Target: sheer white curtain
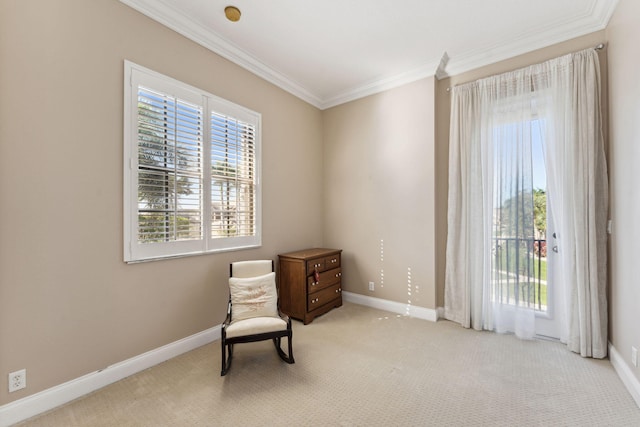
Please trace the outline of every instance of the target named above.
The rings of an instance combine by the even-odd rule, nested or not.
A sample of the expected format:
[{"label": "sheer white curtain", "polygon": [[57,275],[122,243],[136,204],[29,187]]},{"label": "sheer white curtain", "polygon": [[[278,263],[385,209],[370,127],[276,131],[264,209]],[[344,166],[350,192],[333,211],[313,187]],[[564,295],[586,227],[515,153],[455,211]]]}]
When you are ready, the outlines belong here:
[{"label": "sheer white curtain", "polygon": [[568,316],[560,319],[561,338],[571,349],[585,356],[606,357],[606,244],[607,186],[599,103],[599,67],[596,51],[590,49],[526,68],[453,88],[451,119],[448,230],[445,294],[445,317],[471,328],[514,332],[522,338],[531,338],[534,334],[536,288],[531,286],[532,271],[529,262],[533,253],[533,200],[531,138],[536,126],[544,140],[550,215],[555,218],[559,251],[556,281],[566,289],[564,301],[556,301]]},{"label": "sheer white curtain", "polygon": [[519,337],[530,338],[534,335],[533,285],[531,274],[523,274],[532,263],[534,230],[533,223],[533,184],[531,126],[534,117],[531,78],[524,69],[453,88],[450,158],[449,228],[447,254],[447,281],[445,291],[445,316],[467,327],[517,333]]},{"label": "sheer white curtain", "polygon": [[568,345],[569,349],[586,357],[604,358],[607,354],[607,332],[608,324],[606,290],[607,279],[606,226],[608,211],[608,185],[600,105],[600,72],[597,54],[592,48],[535,66],[533,77],[534,89],[547,95],[544,99],[546,116],[550,117],[544,133],[548,141],[546,153],[549,206],[557,230],[558,266],[555,270],[554,281],[564,284],[564,300],[565,312],[560,339]]}]

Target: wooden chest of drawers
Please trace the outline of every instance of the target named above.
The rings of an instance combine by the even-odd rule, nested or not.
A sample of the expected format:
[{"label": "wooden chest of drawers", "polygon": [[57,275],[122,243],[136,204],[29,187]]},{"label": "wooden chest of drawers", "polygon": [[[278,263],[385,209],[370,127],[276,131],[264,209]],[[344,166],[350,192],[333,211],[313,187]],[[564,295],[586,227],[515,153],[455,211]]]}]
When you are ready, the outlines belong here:
[{"label": "wooden chest of drawers", "polygon": [[341,250],[316,248],[279,255],[279,294],[281,310],[293,318],[301,320],[306,324],[310,323],[315,317],[342,305],[341,266]]}]

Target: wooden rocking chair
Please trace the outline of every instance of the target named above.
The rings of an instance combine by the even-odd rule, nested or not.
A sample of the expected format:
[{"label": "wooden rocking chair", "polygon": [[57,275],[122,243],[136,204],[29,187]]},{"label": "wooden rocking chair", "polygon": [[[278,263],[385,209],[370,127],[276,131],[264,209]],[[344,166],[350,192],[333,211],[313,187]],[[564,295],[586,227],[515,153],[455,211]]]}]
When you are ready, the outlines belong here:
[{"label": "wooden rocking chair", "polygon": [[[227,316],[222,326],[221,333],[222,367],[221,376],[226,375],[230,368],[232,360],[234,344],[239,343],[245,343],[272,339],[274,343],[279,356],[287,363],[293,364],[291,319],[279,311],[278,297],[275,279],[274,265],[272,260],[261,260],[259,261],[246,261],[231,263],[230,268],[229,288],[230,292]],[[288,355],[281,349],[281,340],[284,336],[288,338]]]}]

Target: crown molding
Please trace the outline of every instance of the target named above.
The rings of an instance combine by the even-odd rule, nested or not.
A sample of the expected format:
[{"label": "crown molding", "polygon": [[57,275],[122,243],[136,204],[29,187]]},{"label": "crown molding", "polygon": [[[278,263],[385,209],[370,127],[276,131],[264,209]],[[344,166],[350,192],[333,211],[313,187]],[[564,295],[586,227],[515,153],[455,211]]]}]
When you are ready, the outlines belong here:
[{"label": "crown molding", "polygon": [[453,76],[539,49],[591,33],[605,29],[617,5],[619,0],[594,0],[590,9],[577,19],[551,21],[546,26],[535,33],[526,33],[508,42],[485,47],[457,55],[452,55],[445,69],[447,75]]},{"label": "crown molding", "polygon": [[321,104],[319,108],[323,110],[329,108],[397,87],[425,78],[434,76],[439,63],[427,63],[409,71],[394,75],[376,79],[364,84],[340,93],[325,100]]},{"label": "crown molding", "polygon": [[247,52],[203,26],[192,21],[180,11],[159,0],[121,0],[119,1],[171,29],[230,61],[242,67],[256,75],[316,107],[320,108],[322,101],[319,97],[315,95],[290,78],[268,66]]},{"label": "crown molding", "polygon": [[387,76],[344,91],[325,99],[311,92],[283,74],[276,71],[242,49],[203,26],[192,21],[180,11],[160,0],[119,0],[124,4],[208,49],[312,105],[322,110],[370,95],[394,88],[426,77],[433,76],[438,64],[425,64],[413,70],[392,76]]},{"label": "crown molding", "polygon": [[268,66],[252,55],[203,26],[192,21],[180,11],[160,0],[121,0],[119,1],[206,48],[312,105],[322,110],[384,91],[424,78],[435,76],[439,79],[459,74],[564,41],[604,29],[607,25],[618,3],[618,0],[594,0],[589,10],[577,19],[551,21],[546,27],[534,33],[526,33],[507,42],[457,54],[450,54],[446,63],[428,63],[411,70],[390,76],[383,76],[358,86],[324,97],[313,93],[292,79]]}]

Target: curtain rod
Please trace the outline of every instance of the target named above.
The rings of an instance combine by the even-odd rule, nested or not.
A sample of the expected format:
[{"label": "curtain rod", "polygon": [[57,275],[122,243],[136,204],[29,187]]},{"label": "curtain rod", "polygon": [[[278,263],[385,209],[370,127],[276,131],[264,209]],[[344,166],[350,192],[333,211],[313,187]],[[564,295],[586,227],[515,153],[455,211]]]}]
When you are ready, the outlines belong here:
[{"label": "curtain rod", "polygon": [[[594,50],[599,51],[604,50],[606,46],[604,43],[601,43],[593,47]],[[447,87],[446,90],[448,92],[450,92],[451,88],[452,87]]]}]

